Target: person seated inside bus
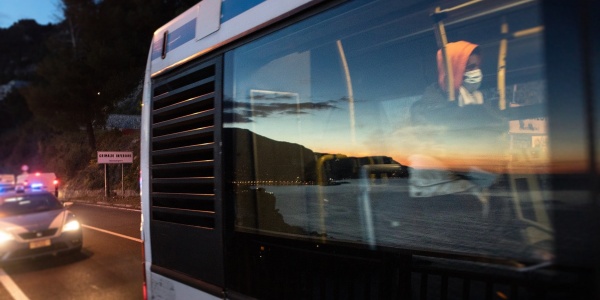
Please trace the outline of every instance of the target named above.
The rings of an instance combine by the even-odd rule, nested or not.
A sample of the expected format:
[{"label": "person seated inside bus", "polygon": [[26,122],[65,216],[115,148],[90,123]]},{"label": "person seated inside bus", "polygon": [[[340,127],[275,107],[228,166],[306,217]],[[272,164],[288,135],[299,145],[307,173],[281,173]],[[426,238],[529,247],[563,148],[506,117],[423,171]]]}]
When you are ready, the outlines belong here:
[{"label": "person seated inside bus", "polygon": [[[485,162],[479,166],[482,157],[494,157],[499,160],[503,153],[489,154],[499,151],[503,148],[501,138],[506,129],[508,122],[500,118],[496,110],[484,98],[479,88],[483,78],[481,68],[481,52],[478,46],[465,40],[446,44],[446,58],[441,49],[437,51],[438,81],[427,87],[421,99],[413,104],[410,110],[412,126],[418,129],[422,146],[408,158],[412,171],[409,178],[409,192],[411,197],[431,197],[464,193],[473,195],[480,201],[483,215],[487,216],[489,209],[489,198],[487,190],[496,180],[498,176],[489,171],[489,167],[498,163]],[[456,99],[450,99],[447,84],[446,63],[445,58],[451,63],[451,73]]]}]

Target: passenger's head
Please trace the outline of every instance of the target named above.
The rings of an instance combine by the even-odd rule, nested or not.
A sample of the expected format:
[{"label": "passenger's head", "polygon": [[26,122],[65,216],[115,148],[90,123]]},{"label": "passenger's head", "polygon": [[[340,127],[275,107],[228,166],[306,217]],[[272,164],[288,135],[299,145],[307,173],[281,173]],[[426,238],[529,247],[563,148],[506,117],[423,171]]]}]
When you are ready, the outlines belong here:
[{"label": "passenger's head", "polygon": [[[470,91],[476,90],[479,86],[482,77],[480,69],[481,59],[480,51],[478,45],[463,41],[457,41],[459,42],[448,43],[446,46],[446,50],[452,66],[452,76],[454,88],[458,89],[462,84]],[[443,90],[447,90],[446,83],[446,75],[444,62],[441,49],[437,53],[438,75],[438,83]]]}]

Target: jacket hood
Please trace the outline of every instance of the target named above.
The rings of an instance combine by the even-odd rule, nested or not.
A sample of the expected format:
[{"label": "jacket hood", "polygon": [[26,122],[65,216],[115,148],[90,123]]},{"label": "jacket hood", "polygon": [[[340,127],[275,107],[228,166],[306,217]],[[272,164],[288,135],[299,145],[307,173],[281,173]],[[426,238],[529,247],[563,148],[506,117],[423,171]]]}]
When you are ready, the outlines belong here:
[{"label": "jacket hood", "polygon": [[[459,41],[450,43],[446,44],[446,49],[452,68],[452,76],[454,88],[457,89],[462,85],[463,77],[469,57],[473,51],[478,45],[463,41]],[[440,49],[437,53],[438,79],[439,86],[445,91],[447,90],[446,85],[446,74],[442,50]]]}]

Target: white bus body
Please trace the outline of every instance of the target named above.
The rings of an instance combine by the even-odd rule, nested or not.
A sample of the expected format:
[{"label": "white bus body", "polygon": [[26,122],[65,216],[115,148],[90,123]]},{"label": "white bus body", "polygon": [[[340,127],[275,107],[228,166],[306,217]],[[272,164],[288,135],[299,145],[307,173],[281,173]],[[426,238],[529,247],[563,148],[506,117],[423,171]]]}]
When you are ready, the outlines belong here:
[{"label": "white bus body", "polygon": [[[598,199],[600,104],[597,95],[599,25],[592,12],[600,8],[594,1],[499,0],[495,1],[443,0],[203,0],[155,31],[150,45],[144,79],[141,130],[141,176],[144,295],[149,299],[457,299],[598,298],[600,242]],[[35,174],[17,178],[17,183],[32,182]]]},{"label": "white bus body", "polygon": [[[154,33],[149,61],[150,73],[153,76],[177,66],[181,65],[214,49],[232,42],[261,28],[277,21],[283,16],[305,7],[321,0],[274,1],[254,0],[243,3],[237,2],[243,11],[236,9],[228,15],[223,15],[221,8],[222,0],[204,0],[188,10],[159,29]],[[169,42],[164,43],[165,33]]]}]

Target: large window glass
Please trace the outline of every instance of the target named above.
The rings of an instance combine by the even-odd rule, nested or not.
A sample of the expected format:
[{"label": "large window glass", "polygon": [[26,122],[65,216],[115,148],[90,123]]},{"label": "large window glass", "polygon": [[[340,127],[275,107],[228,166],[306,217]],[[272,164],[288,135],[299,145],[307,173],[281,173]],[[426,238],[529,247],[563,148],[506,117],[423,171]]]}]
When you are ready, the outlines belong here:
[{"label": "large window glass", "polygon": [[554,253],[551,211],[546,205],[550,184],[547,178],[549,164],[541,19],[536,3],[531,1],[485,1],[464,6],[464,1],[442,1],[442,13],[432,16],[438,6],[430,1],[350,1],[341,6],[270,34],[240,47],[226,54],[224,117],[226,160],[230,163],[231,195],[235,204],[235,224],[238,231],[328,242],[356,243],[375,248],[408,249],[514,259],[527,262],[551,261]]}]

